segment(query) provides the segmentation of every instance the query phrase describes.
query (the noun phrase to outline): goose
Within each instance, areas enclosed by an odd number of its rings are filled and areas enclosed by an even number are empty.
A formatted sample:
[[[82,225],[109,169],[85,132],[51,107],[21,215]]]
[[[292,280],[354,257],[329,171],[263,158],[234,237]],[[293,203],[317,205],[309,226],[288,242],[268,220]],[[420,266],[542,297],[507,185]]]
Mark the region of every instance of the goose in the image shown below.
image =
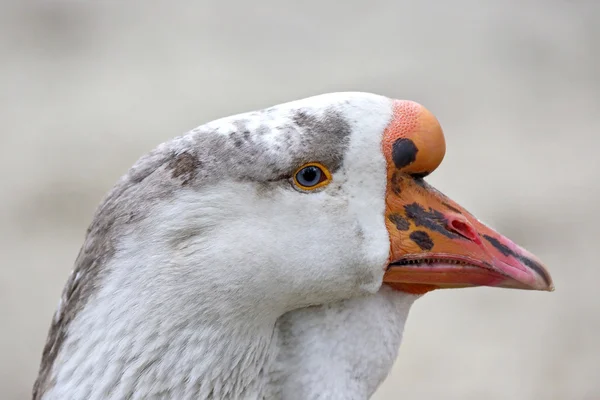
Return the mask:
[[[440,165],[446,150],[444,134],[436,117],[420,103],[360,91],[322,94],[212,121],[162,144],[136,162],[104,198],[94,216],[51,323],[32,395],[36,399],[368,399],[386,378],[396,358],[411,305],[424,294],[436,289],[484,286],[530,290],[553,291],[553,282],[546,268],[537,257],[489,227],[423,179]]]

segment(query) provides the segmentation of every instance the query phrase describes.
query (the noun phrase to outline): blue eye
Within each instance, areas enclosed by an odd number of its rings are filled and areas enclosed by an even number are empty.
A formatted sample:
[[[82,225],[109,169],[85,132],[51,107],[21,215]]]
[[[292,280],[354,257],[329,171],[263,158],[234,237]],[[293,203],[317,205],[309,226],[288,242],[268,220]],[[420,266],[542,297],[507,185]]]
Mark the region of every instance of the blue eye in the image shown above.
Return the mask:
[[[310,166],[303,168],[296,174],[296,178],[298,182],[303,186],[307,187],[311,187],[317,185],[320,181],[322,175],[322,171],[318,167],[314,166]]]
[[[331,178],[329,173],[326,168],[316,163],[312,164],[306,165],[298,170],[297,171],[294,176],[294,180],[297,186],[299,186],[301,189],[308,190],[323,186],[327,184]]]

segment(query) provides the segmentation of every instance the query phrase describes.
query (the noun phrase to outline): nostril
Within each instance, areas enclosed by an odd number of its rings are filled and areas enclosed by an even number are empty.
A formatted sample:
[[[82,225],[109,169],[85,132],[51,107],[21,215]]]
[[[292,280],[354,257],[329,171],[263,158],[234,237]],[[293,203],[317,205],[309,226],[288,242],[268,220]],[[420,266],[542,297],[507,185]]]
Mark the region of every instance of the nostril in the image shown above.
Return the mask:
[[[467,221],[462,218],[458,217],[449,217],[448,220],[448,229],[468,239],[478,243],[480,242],[479,236],[473,226]]]

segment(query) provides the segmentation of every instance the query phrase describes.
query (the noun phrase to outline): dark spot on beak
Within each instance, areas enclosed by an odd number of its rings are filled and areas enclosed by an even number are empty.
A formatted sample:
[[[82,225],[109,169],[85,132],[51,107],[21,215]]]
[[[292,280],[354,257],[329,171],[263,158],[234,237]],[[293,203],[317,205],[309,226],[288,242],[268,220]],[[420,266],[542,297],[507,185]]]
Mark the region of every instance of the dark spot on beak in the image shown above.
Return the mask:
[[[528,267],[532,269],[539,275],[542,277],[547,285],[550,285],[550,278],[542,267],[535,261],[523,255],[519,254],[515,252],[507,246],[503,244],[497,239],[491,236],[487,235],[483,235],[484,239],[485,239],[495,248],[505,256],[515,258],[521,262]]]
[[[516,256],[516,253],[512,251],[509,247],[503,244],[497,239],[486,234],[482,236],[495,248],[499,251],[505,256]]]
[[[400,169],[409,165],[415,161],[418,149],[412,140],[405,138],[399,138],[393,143],[392,150],[392,158],[396,167]]]
[[[462,214],[461,210],[460,210],[445,202],[442,202],[442,206],[443,205],[450,210],[454,212],[462,215]]]
[[[400,195],[401,191],[401,183],[400,185],[401,179],[400,174],[402,174],[398,171],[396,171],[392,174],[391,181],[391,189],[394,194],[399,195]]]
[[[455,239],[458,238],[464,239],[464,237],[448,230],[447,227],[447,221],[444,215],[437,210],[435,210],[430,207],[427,211],[419,204],[415,202],[404,206],[407,218],[413,221],[416,226],[422,226],[430,230],[441,234],[449,238]]]
[[[421,177],[415,177],[414,175],[410,175],[414,178],[414,182],[419,186],[425,189],[429,189],[430,187],[425,180]]]
[[[409,229],[410,225],[409,221],[399,214],[392,214],[388,216],[388,218],[391,222],[395,224],[396,228],[400,231],[406,231]]]
[[[429,171],[426,171],[422,172],[409,174],[412,175],[410,176],[416,179],[421,179],[421,180],[430,174],[430,172]]]
[[[434,244],[433,240],[431,238],[426,232],[422,231],[416,231],[411,233],[409,237],[414,242],[423,250],[430,250],[433,248]]]

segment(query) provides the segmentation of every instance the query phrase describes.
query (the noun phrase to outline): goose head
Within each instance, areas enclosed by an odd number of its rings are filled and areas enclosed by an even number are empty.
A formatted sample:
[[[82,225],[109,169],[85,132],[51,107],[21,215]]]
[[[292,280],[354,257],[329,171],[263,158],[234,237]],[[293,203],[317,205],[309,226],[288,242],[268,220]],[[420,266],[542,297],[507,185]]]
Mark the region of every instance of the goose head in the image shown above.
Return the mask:
[[[482,285],[551,291],[552,281],[539,259],[475,218],[469,212],[427,184],[423,178],[437,168],[445,154],[444,134],[436,118],[420,104],[364,93],[335,93],[317,96],[210,122],[162,145],[139,160],[108,194],[95,214],[52,323],[33,398],[130,398],[160,396],[179,398],[259,398],[267,392],[281,344],[278,340],[278,320],[308,307],[357,300],[353,307],[374,310],[378,302],[362,307],[359,300],[385,291],[386,296],[412,296],[436,289]]]

